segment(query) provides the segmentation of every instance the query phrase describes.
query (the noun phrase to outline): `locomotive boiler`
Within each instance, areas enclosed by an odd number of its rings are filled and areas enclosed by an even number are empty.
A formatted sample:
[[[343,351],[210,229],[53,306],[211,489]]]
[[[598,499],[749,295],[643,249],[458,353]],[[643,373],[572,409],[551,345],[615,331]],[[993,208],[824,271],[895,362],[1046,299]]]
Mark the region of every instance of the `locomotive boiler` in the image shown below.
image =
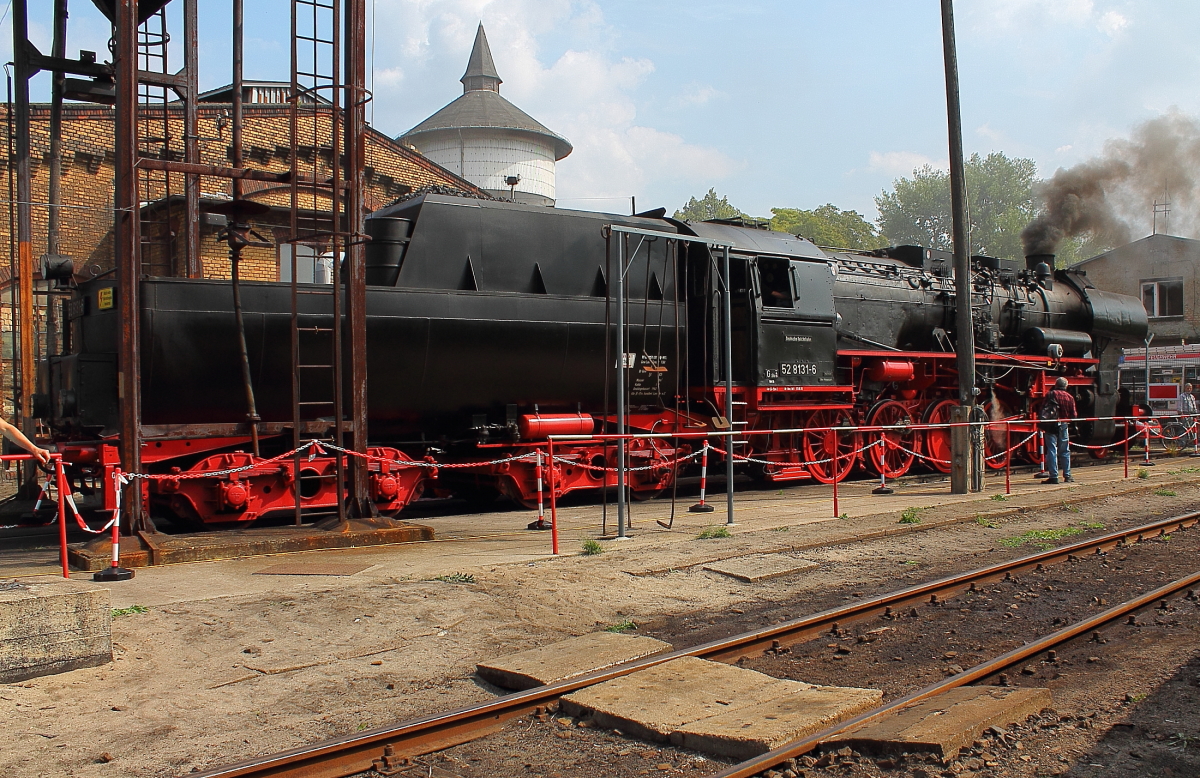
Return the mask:
[[[528,505],[537,495],[533,453],[554,433],[592,434],[615,431],[617,370],[626,370],[628,421],[632,432],[701,432],[729,424],[739,433],[731,448],[753,475],[771,481],[842,479],[857,466],[895,476],[918,464],[948,470],[948,436],[942,431],[907,430],[910,423],[947,421],[955,395],[955,293],[948,255],[913,246],[862,253],[821,249],[803,238],[732,223],[675,221],[658,212],[631,217],[427,194],[397,203],[367,218],[368,419],[374,466],[372,494],[381,511],[392,514],[426,492],[489,500],[499,493]],[[326,455],[309,458],[298,473],[289,459],[260,464],[290,448],[293,405],[291,283],[242,282],[246,342],[263,437],[260,457],[249,452],[237,333],[228,282],[150,277],[142,281],[141,331],[144,467],[153,473],[189,476],[251,465],[249,471],[228,475],[158,480],[146,486],[151,512],[206,524],[242,524],[292,506],[298,490],[306,510],[329,507],[336,464]],[[1094,289],[1082,272],[1054,269],[1052,256],[1021,263],[979,256],[972,261],[972,306],[982,407],[1019,439],[1032,428],[1036,405],[1057,376],[1066,376],[1087,415],[1110,415],[1115,403],[1116,345],[1141,342],[1148,322],[1139,300]],[[116,466],[116,310],[111,279],[81,284],[69,316],[68,352],[49,361],[52,394],[46,414],[79,488],[98,488],[111,508],[107,474]],[[613,446],[591,438],[556,446],[555,486],[560,494],[612,485]],[[649,498],[670,486],[695,438],[633,441],[631,492]],[[616,354],[612,281],[616,258],[614,224],[653,233],[625,245],[627,353]],[[722,294],[729,293],[734,417],[723,420]],[[332,389],[311,385],[306,431],[320,438],[333,423]],[[300,296],[297,319],[316,331],[332,329],[328,295]],[[704,243],[669,240],[672,233],[730,246],[730,278],[720,278],[714,250]],[[988,464],[1002,467],[1010,451],[988,436]],[[1110,440],[1112,427],[1100,423],[1085,431],[1089,440]],[[821,428],[855,425],[890,428],[856,433]],[[299,359],[312,363],[321,345]]]

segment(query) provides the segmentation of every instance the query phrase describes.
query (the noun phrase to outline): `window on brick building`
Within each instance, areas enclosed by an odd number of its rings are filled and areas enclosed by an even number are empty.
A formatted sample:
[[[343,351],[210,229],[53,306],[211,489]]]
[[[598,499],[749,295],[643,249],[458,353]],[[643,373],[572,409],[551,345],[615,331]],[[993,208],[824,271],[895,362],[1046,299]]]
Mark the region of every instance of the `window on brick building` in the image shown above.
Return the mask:
[[[296,280],[300,283],[309,283],[332,284],[333,255],[329,253],[319,254],[313,247],[304,245],[295,245]],[[291,282],[293,244],[282,243],[278,247],[278,281]]]
[[[1156,318],[1180,316],[1184,316],[1183,303],[1183,279],[1142,280],[1141,285],[1143,303],[1149,317]]]

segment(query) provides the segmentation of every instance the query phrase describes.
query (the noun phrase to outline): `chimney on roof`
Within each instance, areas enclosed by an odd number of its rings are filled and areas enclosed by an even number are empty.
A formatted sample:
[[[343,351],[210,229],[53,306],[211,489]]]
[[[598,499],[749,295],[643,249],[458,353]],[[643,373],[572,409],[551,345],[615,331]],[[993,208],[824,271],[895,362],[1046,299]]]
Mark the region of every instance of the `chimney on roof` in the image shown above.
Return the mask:
[[[463,84],[465,93],[471,91],[486,91],[499,92],[499,86],[502,82],[496,70],[482,23],[480,22],[466,71],[460,80]]]

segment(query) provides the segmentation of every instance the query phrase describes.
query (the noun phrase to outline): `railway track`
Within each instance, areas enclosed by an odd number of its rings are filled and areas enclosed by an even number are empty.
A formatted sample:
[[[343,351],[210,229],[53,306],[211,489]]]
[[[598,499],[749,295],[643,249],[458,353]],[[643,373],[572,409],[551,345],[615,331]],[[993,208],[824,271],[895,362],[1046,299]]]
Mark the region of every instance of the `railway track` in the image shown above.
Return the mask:
[[[392,753],[413,756],[434,752],[486,736],[515,719],[552,706],[562,695],[671,660],[687,656],[726,662],[760,654],[764,649],[801,643],[842,624],[878,616],[908,605],[943,600],[983,584],[1088,554],[1103,552],[1192,527],[1200,522],[1200,510],[1149,523],[914,586],[786,622],[640,660],[565,682],[507,695],[485,703],[370,730],[191,775],[200,778],[341,778],[370,769],[388,746]],[[819,742],[848,727],[883,716],[894,709],[982,679],[1174,593],[1200,583],[1198,572],[1027,644],[808,738],[719,772],[718,778],[741,778],[755,775],[814,749]]]

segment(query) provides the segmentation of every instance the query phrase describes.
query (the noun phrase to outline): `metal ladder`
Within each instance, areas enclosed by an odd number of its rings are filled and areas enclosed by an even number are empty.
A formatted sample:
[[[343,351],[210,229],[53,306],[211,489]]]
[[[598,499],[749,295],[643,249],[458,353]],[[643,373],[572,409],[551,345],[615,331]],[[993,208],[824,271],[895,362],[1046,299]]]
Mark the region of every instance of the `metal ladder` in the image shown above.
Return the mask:
[[[163,206],[150,218],[142,216],[142,273],[151,276],[175,276],[175,240],[171,222],[172,208],[172,180],[170,172],[139,169],[137,175],[142,200],[148,203],[162,200]],[[182,147],[177,151],[172,150],[172,129],[170,125],[168,87],[138,82],[138,150],[141,156],[164,159],[182,158]],[[167,26],[166,9],[162,7],[139,26],[137,38],[138,70],[163,75],[168,75],[168,46],[170,39]]]
[[[342,322],[342,294],[341,267],[345,251],[341,220],[341,162],[338,152],[342,144],[340,49],[341,0],[291,0],[290,182],[291,320],[293,448],[298,448],[309,440],[321,440],[345,447],[346,428],[343,395]],[[303,245],[312,255],[314,276],[319,258],[327,252],[331,257],[332,275],[328,288],[300,288],[298,256]],[[344,465],[341,453],[335,454],[339,521],[345,521]],[[296,478],[295,524],[302,523],[303,478],[300,453],[293,458]],[[332,438],[316,430],[333,426]]]

